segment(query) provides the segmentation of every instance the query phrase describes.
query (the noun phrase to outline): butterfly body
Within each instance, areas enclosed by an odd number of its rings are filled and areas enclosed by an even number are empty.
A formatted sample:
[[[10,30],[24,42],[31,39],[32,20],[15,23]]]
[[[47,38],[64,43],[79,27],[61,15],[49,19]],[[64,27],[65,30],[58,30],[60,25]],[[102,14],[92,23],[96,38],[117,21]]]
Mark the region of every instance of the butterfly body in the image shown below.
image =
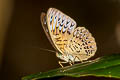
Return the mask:
[[[69,63],[74,62],[72,63],[77,62],[78,62],[89,59],[90,57],[94,56],[95,52],[96,52],[97,48],[95,40],[92,36],[92,34],[84,27],[77,27],[76,29],[76,25],[77,25],[75,21],[71,18],[65,14],[58,10],[54,8],[49,8],[47,12],[47,14],[43,13],[41,15],[41,20],[43,28],[48,38],[53,46],[56,50],[56,56],[62,60],[66,62],[71,62]]]

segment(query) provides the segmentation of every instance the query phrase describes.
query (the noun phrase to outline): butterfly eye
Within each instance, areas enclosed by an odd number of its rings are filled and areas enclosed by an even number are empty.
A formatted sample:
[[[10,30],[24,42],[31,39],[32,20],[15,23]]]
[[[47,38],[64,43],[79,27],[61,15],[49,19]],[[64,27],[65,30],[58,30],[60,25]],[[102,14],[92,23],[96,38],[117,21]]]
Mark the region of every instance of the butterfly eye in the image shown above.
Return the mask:
[[[57,53],[58,57],[63,57],[63,54],[59,52]]]

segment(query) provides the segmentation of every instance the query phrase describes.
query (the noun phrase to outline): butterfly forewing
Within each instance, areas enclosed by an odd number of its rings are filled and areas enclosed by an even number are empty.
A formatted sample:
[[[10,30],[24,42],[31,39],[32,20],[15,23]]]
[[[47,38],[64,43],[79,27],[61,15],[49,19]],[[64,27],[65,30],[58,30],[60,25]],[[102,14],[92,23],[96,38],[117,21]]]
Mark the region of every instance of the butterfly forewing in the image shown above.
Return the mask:
[[[64,53],[65,49],[64,51],[66,45],[68,44],[68,40],[69,40],[71,35],[76,27],[76,22],[71,18],[66,15],[60,11],[54,8],[50,8],[47,13],[47,20],[48,28],[50,35],[51,38],[54,44],[58,50],[59,51],[62,53]]]

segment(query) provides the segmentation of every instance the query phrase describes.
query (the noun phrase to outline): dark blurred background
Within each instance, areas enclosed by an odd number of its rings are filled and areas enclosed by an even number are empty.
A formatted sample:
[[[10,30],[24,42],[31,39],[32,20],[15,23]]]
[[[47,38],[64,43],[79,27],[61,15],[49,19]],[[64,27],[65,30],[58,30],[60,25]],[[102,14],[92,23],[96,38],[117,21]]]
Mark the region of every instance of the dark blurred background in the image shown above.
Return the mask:
[[[54,50],[54,49],[48,40],[42,28],[40,21],[40,16],[41,12],[45,12],[51,7],[57,8],[66,14],[71,17],[76,21],[78,26],[85,26],[92,33],[96,40],[98,48],[95,57],[99,57],[108,54],[116,53],[120,53],[120,0],[4,0],[0,0],[0,73],[1,75],[0,80],[20,80],[21,77],[27,75],[39,72],[43,72],[60,67],[58,63],[57,64],[58,60],[55,54],[53,53],[41,50],[38,48],[43,48],[47,49]],[[103,80],[109,79],[107,80],[118,80],[116,79],[111,78],[97,77],[90,76],[88,77],[76,78],[64,77],[59,80],[75,80],[73,79],[82,80],[87,80],[91,79],[98,80],[104,79]]]

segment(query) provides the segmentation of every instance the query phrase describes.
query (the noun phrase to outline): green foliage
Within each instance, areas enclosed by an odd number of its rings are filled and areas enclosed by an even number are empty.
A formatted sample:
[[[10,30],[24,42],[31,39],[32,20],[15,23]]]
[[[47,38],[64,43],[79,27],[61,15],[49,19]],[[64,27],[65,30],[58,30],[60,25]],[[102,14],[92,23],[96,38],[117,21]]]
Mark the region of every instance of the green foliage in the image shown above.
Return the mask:
[[[94,60],[81,63],[73,65],[74,66],[69,66],[62,68],[55,69],[50,71],[36,74],[34,74],[27,76],[23,77],[22,80],[26,80],[37,79],[47,78],[59,76],[65,76],[78,77],[91,75],[92,76],[98,76],[109,77],[120,78],[120,54],[111,54],[113,55],[109,55],[99,58],[98,58]]]

